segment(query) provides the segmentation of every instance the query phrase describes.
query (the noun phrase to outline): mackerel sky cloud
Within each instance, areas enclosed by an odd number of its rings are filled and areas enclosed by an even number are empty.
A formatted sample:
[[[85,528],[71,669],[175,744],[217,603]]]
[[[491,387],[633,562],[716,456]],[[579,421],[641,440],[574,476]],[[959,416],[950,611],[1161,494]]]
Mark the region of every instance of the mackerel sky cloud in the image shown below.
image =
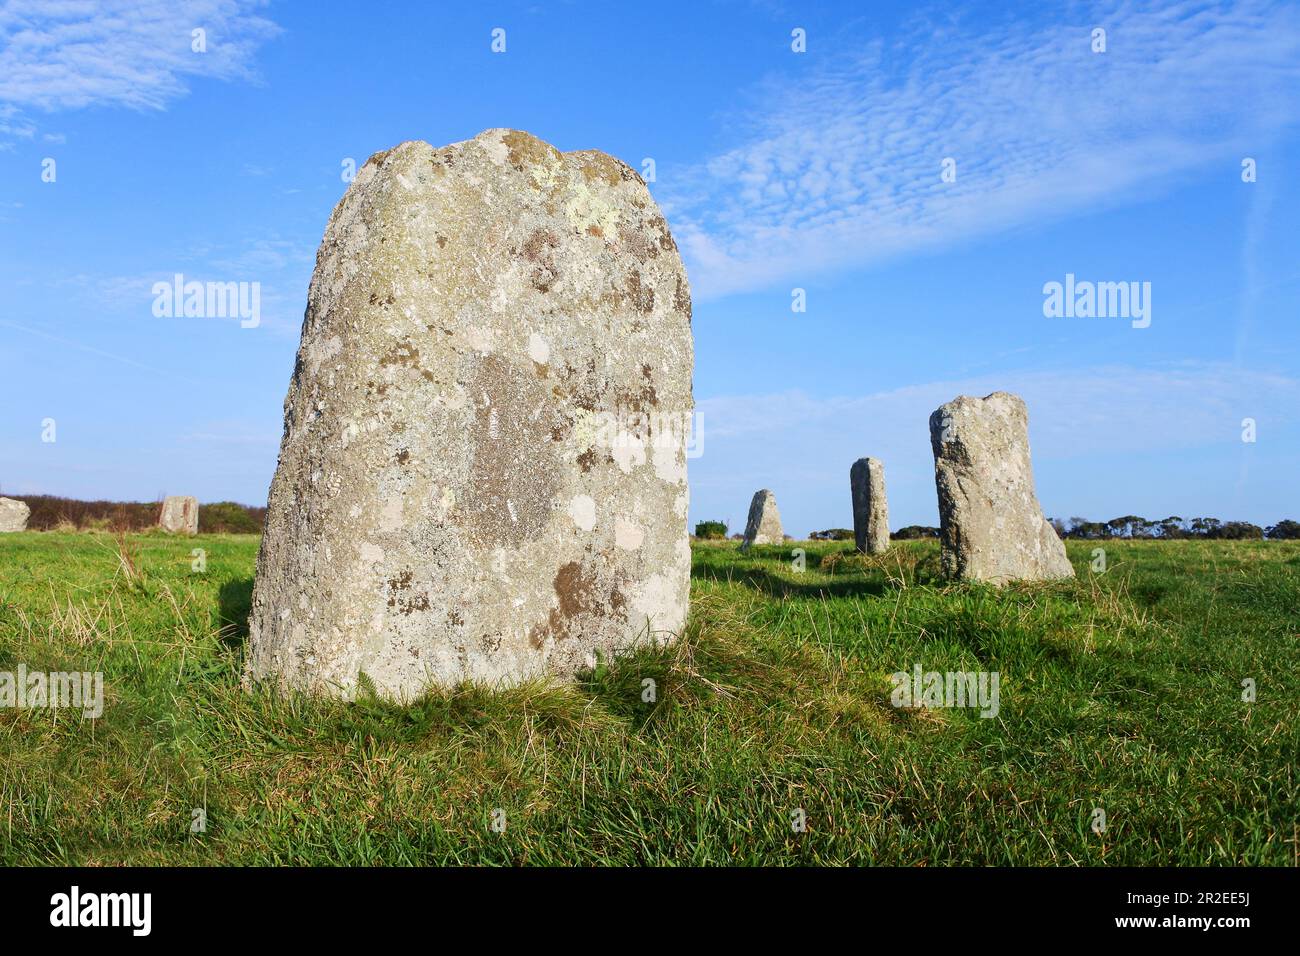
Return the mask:
[[[1048,26],[979,16],[927,20],[893,41],[869,40],[862,51],[818,58],[802,75],[768,81],[736,125],[746,132],[729,148],[690,167],[666,193],[666,203],[691,268],[695,294],[706,299],[886,259],[1171,188],[1189,172],[1233,158],[1296,123],[1300,110],[1300,8],[1248,2],[1229,4],[1177,3],[1146,11],[1126,3],[1074,9]],[[1093,27],[1106,29],[1106,52],[1093,53],[1089,40]],[[943,159],[956,161],[956,181],[940,182]]]
[[[158,110],[189,92],[191,82],[199,78],[252,80],[257,77],[251,61],[259,45],[279,32],[277,26],[255,12],[265,4],[243,0],[200,0],[186,3],[115,0],[8,0],[0,6],[0,35],[5,40],[0,52],[0,101],[14,108],[50,112],[102,105]],[[194,29],[205,30],[205,51],[199,54],[194,51]]]

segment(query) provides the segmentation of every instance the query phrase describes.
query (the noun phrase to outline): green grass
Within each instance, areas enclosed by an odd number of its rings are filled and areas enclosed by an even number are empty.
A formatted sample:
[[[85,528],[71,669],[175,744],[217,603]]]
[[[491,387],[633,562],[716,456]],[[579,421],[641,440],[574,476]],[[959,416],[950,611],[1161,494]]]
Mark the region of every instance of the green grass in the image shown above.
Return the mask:
[[[1077,581],[1002,589],[941,583],[934,542],[901,542],[884,558],[860,557],[838,542],[761,548],[742,556],[731,543],[696,545],[691,623],[682,642],[604,665],[572,687],[532,685],[496,694],[467,686],[402,708],[371,699],[345,703],[247,693],[239,687],[257,537],[135,535],[124,546],[102,534],[25,533],[0,536],[0,669],[104,671],[105,714],[93,723],[70,710],[0,710],[0,864],[1084,864],[1296,864],[1300,813],[1300,544],[1292,542],[1105,542],[1109,571],[1089,571],[1091,543],[1069,544]],[[1000,713],[992,720],[966,709],[894,709],[888,675],[918,663],[928,670],[996,670],[1001,676]],[[207,833],[191,834],[191,810],[206,806]],[[806,548],[807,571],[794,573],[789,552]],[[206,572],[190,570],[195,546],[207,550]],[[1095,807],[1107,811],[1103,835],[1089,829]],[[1257,702],[1243,703],[1241,681],[1255,679]],[[642,703],[645,678],[656,681],[657,701]],[[790,826],[797,808],[807,815],[806,833]],[[490,826],[497,808],[505,810],[505,833]]]

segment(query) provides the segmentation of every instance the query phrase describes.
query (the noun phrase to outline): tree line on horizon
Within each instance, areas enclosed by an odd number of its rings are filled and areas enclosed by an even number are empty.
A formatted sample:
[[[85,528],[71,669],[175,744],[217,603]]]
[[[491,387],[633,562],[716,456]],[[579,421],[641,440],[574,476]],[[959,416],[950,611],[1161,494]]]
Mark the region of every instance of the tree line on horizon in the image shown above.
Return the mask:
[[[1065,521],[1053,518],[1049,521],[1061,538],[1090,540],[1107,539],[1167,540],[1182,539],[1219,539],[1226,540],[1269,539],[1300,539],[1300,522],[1284,519],[1266,528],[1246,521],[1225,521],[1210,517],[1199,517],[1190,519],[1174,516],[1153,520],[1134,515],[1127,515],[1104,521],[1093,521],[1080,517],[1072,517]]]

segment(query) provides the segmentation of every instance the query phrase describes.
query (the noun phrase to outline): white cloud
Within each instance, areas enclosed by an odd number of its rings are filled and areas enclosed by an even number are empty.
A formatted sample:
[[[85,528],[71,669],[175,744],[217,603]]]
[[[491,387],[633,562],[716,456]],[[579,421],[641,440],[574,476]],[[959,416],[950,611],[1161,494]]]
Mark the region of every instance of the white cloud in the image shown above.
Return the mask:
[[[1110,4],[1037,28],[983,17],[978,31],[951,22],[916,30],[905,44],[874,41],[855,57],[823,63],[797,84],[769,82],[739,124],[749,131],[738,145],[666,181],[661,195],[691,272],[693,293],[705,299],[882,260],[1168,188],[1207,163],[1224,162],[1224,177],[1237,177],[1240,157],[1300,117],[1300,8],[1255,0],[1209,5],[1187,0],[1155,9]],[[1089,32],[1098,24],[1108,29],[1108,52],[1092,53]],[[956,182],[940,181],[941,161],[956,159]]]
[[[15,116],[8,119],[0,119],[0,136],[22,139],[31,139],[35,133],[35,127],[19,117]]]
[[[256,79],[250,63],[259,45],[279,32],[277,25],[253,12],[263,4],[257,0],[190,0],[182,3],[165,0],[115,0],[50,2],[45,0],[11,0],[0,5],[0,134],[30,136],[34,129],[30,120],[21,118],[20,110],[56,111],[99,105],[122,106],[135,109],[163,109],[168,102],[186,94],[191,78]],[[206,53],[192,50],[192,30],[206,30]]]

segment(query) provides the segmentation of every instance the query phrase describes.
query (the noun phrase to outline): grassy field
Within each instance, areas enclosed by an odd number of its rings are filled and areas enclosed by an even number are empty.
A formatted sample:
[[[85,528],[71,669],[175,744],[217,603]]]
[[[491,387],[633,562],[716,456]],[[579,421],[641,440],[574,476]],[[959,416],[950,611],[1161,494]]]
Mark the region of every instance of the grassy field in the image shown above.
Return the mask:
[[[842,544],[773,545],[742,556],[732,544],[695,545],[692,622],[679,644],[603,665],[574,687],[527,686],[498,694],[468,687],[401,708],[374,700],[340,703],[247,694],[239,687],[257,537],[212,535],[189,540],[150,535],[27,533],[0,536],[0,671],[103,671],[106,709],[98,721],[67,710],[0,709],[0,864],[1140,864],[1297,864],[1300,843],[1300,542],[1105,542],[1108,571],[1090,571],[1093,543],[1069,543],[1078,581],[1004,589],[941,583],[934,542],[901,542],[884,558],[857,557]],[[969,709],[891,707],[889,674],[919,664],[926,670],[997,671],[1001,710],[990,720]],[[791,548],[806,548],[806,571],[795,573]],[[206,571],[191,570],[194,547],[206,550]],[[644,678],[655,680],[656,702],[642,702]],[[194,809],[206,810],[206,832],[193,833]],[[1255,680],[1256,702],[1242,701],[1245,678]],[[1093,832],[1094,808],[1107,814],[1104,832]]]

